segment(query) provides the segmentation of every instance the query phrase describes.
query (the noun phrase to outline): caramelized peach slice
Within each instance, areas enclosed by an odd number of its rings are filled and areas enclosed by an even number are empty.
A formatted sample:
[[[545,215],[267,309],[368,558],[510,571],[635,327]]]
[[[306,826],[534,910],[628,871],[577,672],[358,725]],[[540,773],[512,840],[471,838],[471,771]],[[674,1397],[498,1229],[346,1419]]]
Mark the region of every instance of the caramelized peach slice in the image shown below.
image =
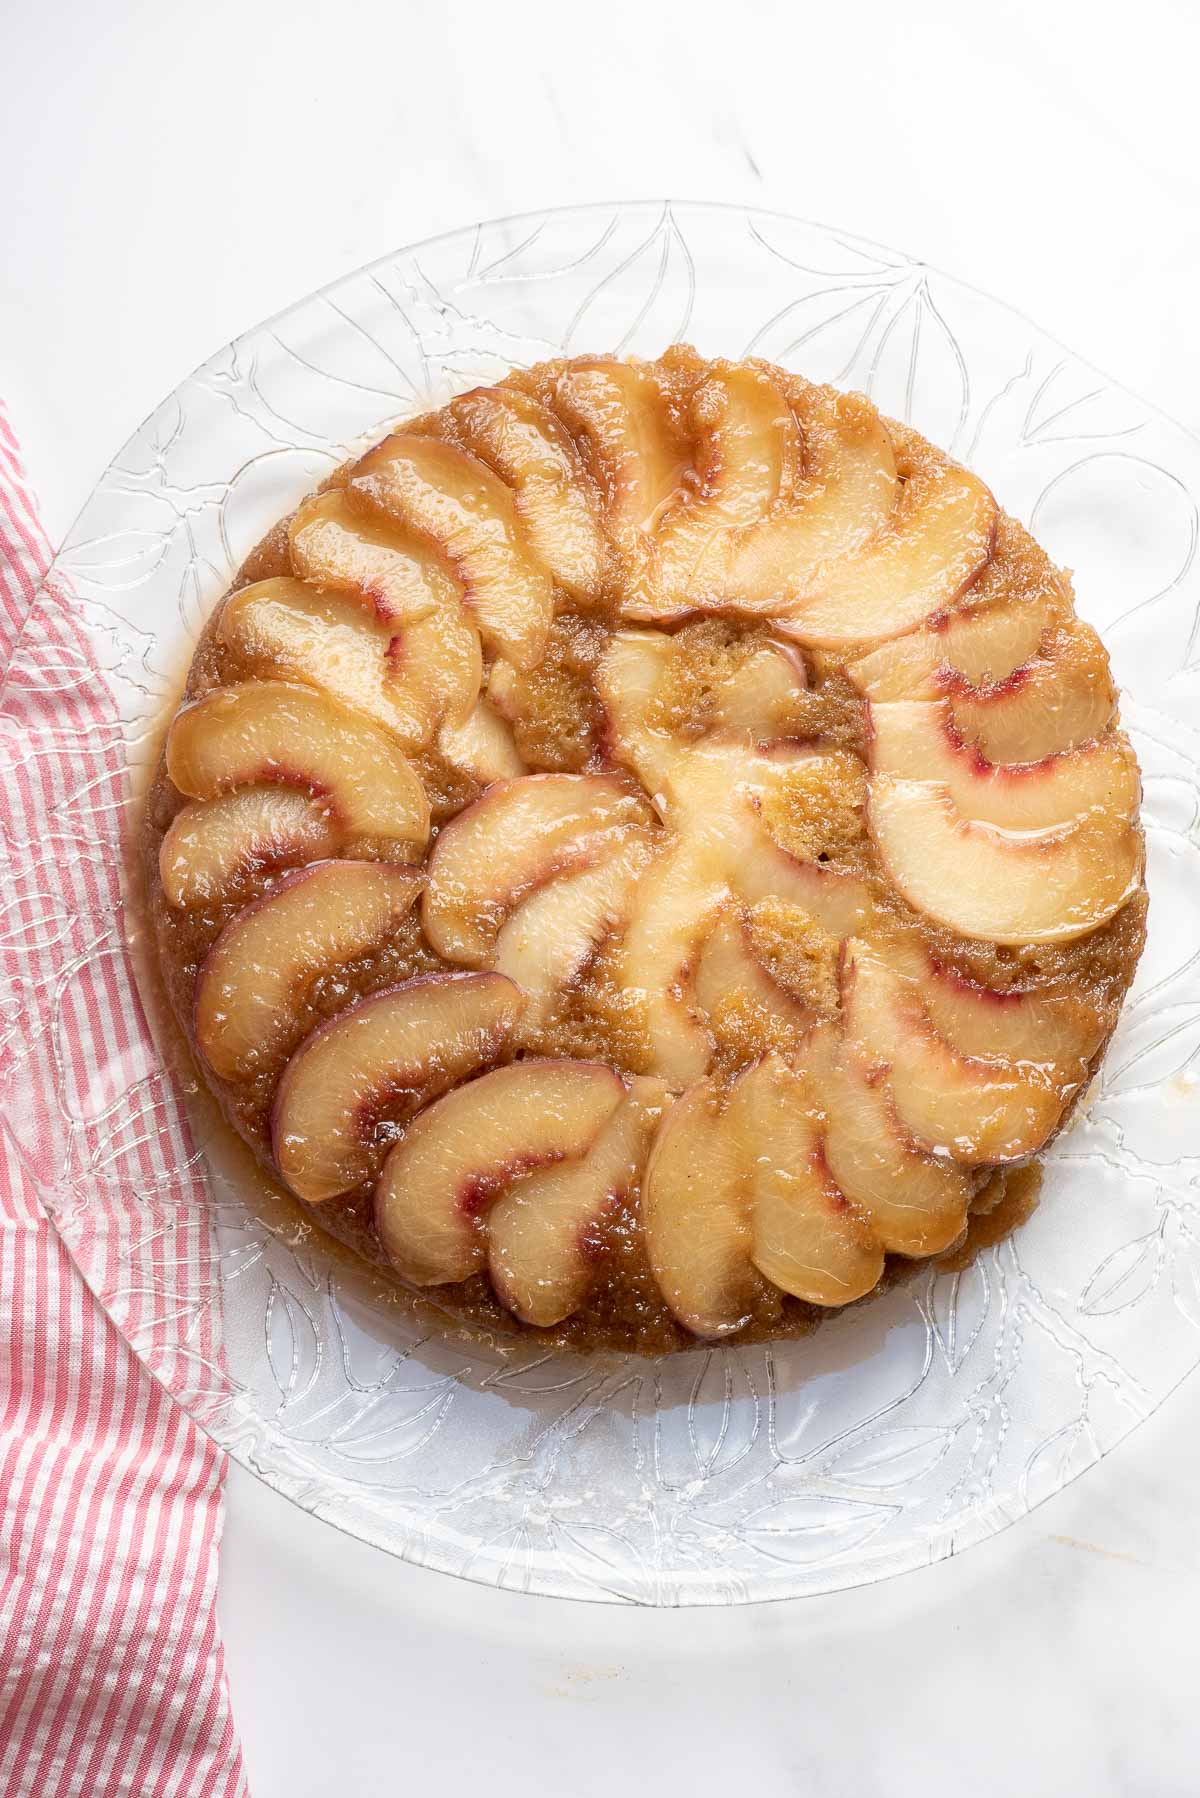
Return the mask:
[[[715,1338],[734,1332],[749,1321],[762,1288],[751,1259],[753,1237],[744,1161],[738,1135],[718,1109],[718,1096],[711,1082],[703,1081],[687,1090],[671,1108],[659,1128],[643,1179],[641,1210],[644,1241],[651,1268],[664,1301],[681,1326],[697,1336]]]
[[[498,1057],[512,1035],[525,1003],[518,989],[498,973],[424,976],[364,998],[311,1034],[291,1058],[276,1090],[272,1116],[272,1150],[280,1174],[299,1198],[319,1202],[362,1186],[378,1173],[389,1144],[378,1135],[382,1120],[399,1107],[409,1111]]]
[[[821,1106],[810,1081],[775,1055],[752,1066],[739,1078],[727,1115],[732,1122],[747,1166],[752,1214],[752,1260],[760,1272],[781,1290],[818,1306],[837,1307],[861,1297],[876,1285],[883,1271],[883,1253],[869,1228],[833,1180],[823,1154]]]
[[[636,880],[654,852],[651,834],[635,825],[613,833],[615,841],[594,865],[552,881],[523,900],[499,931],[494,966],[520,986],[528,1001],[526,1021],[533,1026],[546,1023],[565,992],[577,981],[603,939],[624,925],[630,916]]]
[[[655,1130],[670,1102],[670,1090],[660,1081],[637,1077],[581,1161],[564,1162],[521,1179],[495,1204],[488,1217],[488,1265],[490,1278],[500,1300],[524,1322],[537,1327],[552,1327],[580,1308],[594,1283],[615,1215],[636,1190]]]
[[[768,640],[753,649],[716,696],[716,727],[764,742],[778,737],[787,731],[797,694],[806,689],[807,675],[803,659],[795,645],[776,643]]]
[[[557,419],[528,394],[502,386],[472,391],[453,400],[446,410],[463,445],[513,488],[515,509],[532,551],[557,583],[573,594],[586,597],[595,594],[603,580],[607,551],[593,500],[573,445]]]
[[[387,522],[355,513],[343,492],[334,490],[305,500],[288,527],[292,566],[301,578],[324,589],[348,593],[382,622],[396,624],[455,609],[460,602],[460,589],[448,570],[423,543],[388,526]]]
[[[848,665],[846,673],[865,697],[878,702],[936,698],[940,690],[939,677],[960,677],[963,682],[976,685],[1003,680],[1023,663],[1036,655],[1052,618],[1045,598],[1036,603],[996,604],[941,613],[918,630],[890,640]]]
[[[288,578],[260,582],[231,596],[221,611],[217,630],[220,640],[244,656],[269,658],[278,674],[320,688],[390,730],[408,750],[430,742],[443,718],[460,724],[476,700],[483,675],[479,637],[458,606],[404,623],[378,623],[359,605]]]
[[[799,997],[773,977],[753,948],[741,907],[727,903],[699,954],[694,983],[695,998],[719,1044],[728,1040],[733,1048],[793,1048],[799,1045],[814,1016]]]
[[[799,470],[800,436],[787,398],[764,370],[742,364],[722,366],[701,386],[693,400],[693,430],[700,440],[697,458],[698,492],[684,491],[662,521],[658,539],[660,588],[669,605],[689,601],[695,571],[723,534],[758,523],[789,487]]]
[[[434,545],[454,571],[465,590],[465,598],[487,645],[522,668],[532,667],[540,660],[554,613],[554,594],[550,579],[532,555],[518,528],[510,490],[479,459],[440,439],[403,433],[391,436],[358,463],[349,493]]]
[[[554,405],[573,432],[582,437],[592,470],[607,504],[609,519],[617,531],[647,531],[679,487],[686,463],[686,455],[671,428],[662,393],[649,369],[636,363],[599,359],[572,363],[558,380]]]
[[[976,477],[948,462],[931,460],[918,466],[906,481],[889,526],[858,553],[816,571],[805,588],[791,587],[785,609],[778,614],[775,628],[803,643],[829,648],[901,635],[957,600],[983,568],[991,552],[997,505],[986,487]]]
[[[535,1169],[584,1157],[625,1096],[624,1084],[612,1069],[599,1064],[557,1060],[528,1060],[507,1065],[453,1090],[420,1113],[406,1128],[389,1153],[375,1193],[375,1219],[385,1253],[406,1279],[421,1287],[462,1281],[485,1268],[488,1248],[482,1218],[505,1189]]]
[[[641,875],[633,896],[632,913],[621,946],[619,965],[620,982],[637,1009],[649,1048],[651,1070],[681,1087],[706,1073],[713,1053],[712,1038],[692,1007],[692,972],[699,948],[729,890],[723,866],[710,844],[684,837],[664,848],[656,862]]]
[[[167,903],[179,908],[205,904],[221,898],[234,882],[251,872],[317,859],[331,854],[340,846],[340,834],[323,806],[301,794],[270,786],[246,788],[214,799],[192,802],[179,811],[164,835],[159,850],[159,870]]]
[[[911,906],[961,935],[1004,944],[1069,941],[1095,930],[1113,916],[1138,887],[1143,861],[1142,837],[1129,818],[1090,814],[1066,830],[1028,837],[963,820],[946,791],[933,784],[877,775],[870,784],[869,821],[884,867]]]
[[[837,1186],[867,1219],[874,1235],[884,1250],[917,1259],[941,1252],[961,1237],[973,1191],[968,1175],[951,1161],[923,1152],[899,1120],[891,1096],[886,1069],[871,1064],[867,1049],[847,1044],[836,1067],[825,1076],[822,1085],[825,1102],[824,1156]]]
[[[1073,1083],[1084,1077],[1091,1059],[1102,1044],[1111,1019],[1079,994],[1063,990],[1015,987],[1001,991],[984,986],[939,961],[916,939],[901,939],[876,946],[888,962],[909,984],[935,1029],[958,1051],[969,1056],[997,1056],[1021,1063],[1040,1064]]]
[[[847,1040],[868,1064],[887,1066],[891,1097],[902,1125],[923,1143],[965,1163],[994,1163],[1023,1158],[1039,1149],[1057,1124],[1070,1089],[1054,1078],[1052,1069],[993,1058],[961,1056],[936,1032],[911,991],[877,951],[857,939],[846,945],[843,964],[843,994]]]
[[[957,732],[991,761],[1000,762],[1039,758],[1078,747],[1101,734],[1111,722],[1118,706],[1107,655],[1097,634],[1079,619],[1070,619],[1051,630],[1038,654],[995,684],[975,688],[951,671],[939,671],[935,684],[949,702]]]
[[[429,831],[429,807],[422,784],[394,741],[383,731],[325,695],[303,686],[280,681],[252,681],[214,690],[181,709],[171,726],[166,745],[166,770],[177,789],[189,797],[207,799],[236,788],[274,783],[304,790],[323,801],[332,820],[345,835],[392,839],[423,847]]]
[[[613,844],[613,831],[652,820],[646,803],[617,777],[540,773],[497,783],[444,828],[429,859],[429,883],[423,903],[422,922],[432,947],[445,959],[473,965],[487,961],[494,951],[498,929],[506,913],[531,890],[568,868],[594,860]]]
[[[479,698],[462,723],[448,723],[442,727],[438,741],[439,750],[446,760],[485,787],[497,782],[516,778],[528,772],[509,726],[486,698]]]
[[[931,780],[943,786],[964,818],[1016,831],[1063,828],[1095,809],[1128,818],[1136,811],[1140,795],[1140,778],[1136,760],[1125,738],[1112,734],[1041,760],[1012,764],[993,764],[959,738],[946,702],[895,701],[869,705],[868,716],[871,735],[870,764],[873,771],[904,779]]]
[[[200,966],[196,982],[194,1020],[197,1044],[212,1070],[222,1079],[235,1080],[251,1075],[294,1029],[299,1002],[315,978],[380,945],[412,906],[423,883],[419,877],[386,863],[347,861],[324,861],[289,875],[231,919]]]
[[[833,395],[821,388],[800,388],[796,406],[804,438],[806,480],[763,521],[713,541],[695,563],[688,584],[693,597],[705,603],[773,616],[790,613],[803,602],[811,606],[823,588],[817,572],[851,560],[856,571],[868,543],[899,519],[895,460],[889,432],[873,406],[859,395]],[[848,595],[837,605],[836,588],[831,589],[831,623],[851,607]]]
[[[673,653],[672,639],[658,631],[624,631],[615,633],[597,670],[596,685],[605,710],[607,758],[633,771],[654,797],[662,793],[679,750],[672,736],[654,723],[654,708]]]

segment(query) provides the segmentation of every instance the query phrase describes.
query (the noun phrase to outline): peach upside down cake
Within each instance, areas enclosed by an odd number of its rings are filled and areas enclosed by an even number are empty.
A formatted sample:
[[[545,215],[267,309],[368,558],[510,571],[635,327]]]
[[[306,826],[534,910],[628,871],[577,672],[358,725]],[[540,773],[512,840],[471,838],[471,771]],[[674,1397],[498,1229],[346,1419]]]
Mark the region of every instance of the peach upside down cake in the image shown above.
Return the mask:
[[[263,541],[203,634],[147,806],[146,863],[157,948],[173,1008],[229,1121],[324,1226],[474,1327],[538,1333],[548,1343],[664,1351],[699,1339],[788,1336],[964,1238],[970,1216],[1057,1131],[1101,1057],[1143,944],[1145,903],[1138,775],[1100,640],[1074,613],[1070,583],[977,478],[868,403],[760,362],[707,361],[679,346],[652,363],[590,357],[535,366],[411,421],[339,473]]]

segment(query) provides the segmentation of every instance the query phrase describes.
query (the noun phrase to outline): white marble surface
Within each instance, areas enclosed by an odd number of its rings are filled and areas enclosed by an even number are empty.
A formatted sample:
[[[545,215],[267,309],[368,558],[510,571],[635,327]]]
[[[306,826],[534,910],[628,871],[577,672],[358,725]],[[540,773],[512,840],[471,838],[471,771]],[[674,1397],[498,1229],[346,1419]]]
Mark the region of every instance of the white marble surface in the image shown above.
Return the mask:
[[[0,379],[56,537],[129,430],[183,373],[236,331],[339,272],[408,240],[473,218],[574,200],[673,194],[780,206],[895,243],[1001,295],[1133,387],[1200,430],[1200,371],[1193,340],[1200,281],[1200,168],[1193,141],[1200,20],[1181,0],[1146,0],[1111,26],[1085,1],[843,5],[601,6],[376,0],[334,11],[314,0],[119,0],[102,11],[79,0],[44,0],[5,19]],[[310,1521],[236,1469],[231,1476],[221,1595],[230,1672],[255,1798],[377,1797],[418,1779],[453,1795],[484,1782],[496,1798],[567,1787],[581,1798],[655,1778],[712,1786],[757,1776],[767,1791],[877,1798],[948,1792],[1167,1796],[1200,1788],[1196,1608],[1200,1600],[1200,1386],[1194,1381],[1100,1468],[1012,1530],[962,1559],[867,1591],[731,1613],[642,1614],[492,1593],[399,1565]]]

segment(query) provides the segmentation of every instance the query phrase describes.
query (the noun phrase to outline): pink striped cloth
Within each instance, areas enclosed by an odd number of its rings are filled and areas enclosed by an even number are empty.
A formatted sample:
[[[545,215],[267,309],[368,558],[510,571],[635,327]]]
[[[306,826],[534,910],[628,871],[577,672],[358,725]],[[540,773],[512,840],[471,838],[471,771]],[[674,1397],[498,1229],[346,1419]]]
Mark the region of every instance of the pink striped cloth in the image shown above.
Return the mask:
[[[37,1176],[6,1126],[0,1087],[0,1795],[19,1798],[244,1798],[246,1785],[229,1706],[215,1607],[223,1471],[220,1453],[140,1365],[88,1292],[38,1201]],[[6,413],[0,402],[0,674],[7,664],[50,558]],[[9,779],[0,791],[0,857],[21,857],[50,805],[44,789],[34,802],[28,779]],[[0,939],[8,993],[21,993],[20,972],[45,946],[20,943],[20,918],[9,910]],[[46,610],[66,666],[81,653],[66,609]],[[0,1076],[16,1020],[0,1008]]]

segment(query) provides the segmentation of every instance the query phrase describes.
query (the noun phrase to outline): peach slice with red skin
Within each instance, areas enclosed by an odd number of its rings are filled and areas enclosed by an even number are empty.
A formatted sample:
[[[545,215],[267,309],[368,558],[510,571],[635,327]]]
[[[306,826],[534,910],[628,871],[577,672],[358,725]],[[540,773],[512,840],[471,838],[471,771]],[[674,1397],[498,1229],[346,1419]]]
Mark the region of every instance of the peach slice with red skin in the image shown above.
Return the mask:
[[[984,986],[936,959],[924,944],[910,938],[875,945],[884,958],[909,984],[937,1032],[956,1050],[969,1056],[997,1056],[1017,1063],[1040,1064],[1070,1082],[1081,1080],[1104,1039],[1110,1019],[1081,995],[1065,990],[1014,987],[1003,991]]]
[[[868,821],[887,874],[912,907],[961,935],[1008,945],[1073,941],[1105,924],[1137,889],[1144,862],[1140,832],[1127,817],[1089,814],[1063,831],[1024,836],[962,819],[947,791],[934,784],[878,775],[871,781]]]
[[[443,828],[430,857],[421,919],[430,944],[445,959],[476,966],[491,959],[502,918],[529,892],[566,869],[596,859],[614,842],[613,831],[652,821],[646,802],[619,777],[599,775],[537,774],[495,784]]]
[[[823,1115],[818,1095],[805,1075],[776,1056],[769,1056],[740,1075],[727,1111],[746,1165],[752,1223],[751,1261],[779,1289],[816,1306],[837,1307],[862,1297],[877,1284],[883,1270],[883,1251],[866,1223],[833,1179],[823,1149]]]
[[[957,677],[970,686],[1002,681],[1019,666],[1036,655],[1050,623],[1051,613],[1047,598],[1035,602],[1001,603],[942,612],[911,633],[891,639],[848,665],[846,672],[863,696],[879,702],[937,698],[943,678]]]
[[[753,1236],[742,1144],[719,1107],[719,1096],[711,1081],[700,1081],[678,1098],[659,1127],[642,1181],[641,1216],[646,1251],[659,1291],[675,1319],[693,1335],[715,1339],[738,1330],[749,1321],[765,1288],[752,1263]]]
[[[872,1064],[870,1047],[848,1042],[843,1047],[837,1063],[821,1077],[825,1114],[823,1145],[825,1161],[834,1182],[867,1220],[882,1249],[916,1259],[943,1252],[963,1234],[972,1195],[970,1176],[952,1161],[924,1152],[899,1120],[891,1096],[887,1068]]]
[[[417,1115],[390,1150],[375,1192],[375,1217],[382,1247],[404,1278],[421,1287],[463,1281],[486,1267],[488,1250],[483,1218],[499,1196],[524,1175],[547,1165],[583,1158],[626,1094],[619,1076],[606,1065],[565,1060],[525,1060],[497,1069],[450,1091]]]
[[[461,724],[476,700],[482,679],[482,657],[478,634],[457,606],[404,623],[379,623],[359,604],[292,579],[280,578],[258,583],[231,596],[222,609],[217,628],[221,641],[244,656],[269,658],[276,673],[321,689],[390,730],[406,749],[417,749],[431,741],[443,720]]]
[[[312,1033],[291,1058],[277,1087],[272,1114],[272,1145],[276,1168],[301,1199],[317,1203],[355,1189],[376,1177],[389,1145],[378,1138],[381,1121],[398,1108],[410,1112],[497,1058],[511,1039],[525,1000],[513,983],[496,973],[446,974],[420,977],[364,998]]]
[[[289,525],[290,556],[296,575],[320,588],[352,595],[376,618],[386,624],[406,623],[459,606],[462,591],[450,572],[424,543],[389,526],[386,521],[359,514],[350,506],[344,491],[335,490],[311,497],[302,504]]]
[[[281,681],[250,681],[214,690],[179,710],[166,742],[166,769],[177,790],[191,798],[208,799],[240,787],[273,783],[300,789],[322,800],[333,822],[345,835],[392,839],[423,848],[429,832],[429,805],[421,782],[390,735],[314,688]]]
[[[843,952],[842,986],[847,1038],[861,1056],[887,1068],[891,1099],[902,1125],[924,1144],[965,1163],[997,1163],[1025,1158],[1040,1148],[1057,1124],[1074,1083],[1060,1081],[1053,1067],[959,1054],[936,1032],[913,991],[879,953],[863,941],[851,941]]]
[[[246,787],[218,798],[190,802],[176,815],[161,840],[158,863],[164,894],[170,906],[182,908],[218,901],[236,881],[252,873],[329,856],[340,846],[340,833],[320,802],[281,787]]]
[[[871,770],[904,779],[931,780],[945,788],[963,818],[1015,831],[1063,828],[1090,811],[1103,810],[1111,816],[1132,817],[1140,799],[1140,778],[1136,760],[1125,738],[1114,734],[1036,761],[992,764],[959,737],[946,702],[894,701],[868,705]]]
[[[608,551],[576,449],[559,421],[535,399],[516,388],[501,386],[471,391],[452,400],[443,415],[464,447],[489,467],[512,489],[514,509],[533,553],[559,585],[571,593],[585,598],[596,594],[604,578]]]
[[[1100,735],[1114,719],[1118,703],[1106,651],[1096,633],[1079,619],[1068,619],[1049,633],[1040,652],[998,682],[974,688],[953,671],[940,671],[935,683],[949,703],[958,733],[994,762],[1034,759],[1073,749]]]
[[[382,862],[323,861],[287,876],[231,919],[200,966],[195,985],[194,1026],[199,1049],[214,1072],[225,1080],[249,1077],[293,1030],[298,1000],[317,976],[381,944],[411,908],[423,883],[419,876]]]
[[[653,854],[653,836],[637,825],[614,833],[614,842],[594,865],[556,879],[536,890],[515,909],[498,932],[494,966],[520,986],[527,998],[526,1023],[539,1026],[548,1021],[565,992],[578,980],[601,942],[629,919],[636,881]]]
[[[489,647],[523,669],[535,666],[542,656],[555,608],[553,585],[520,533],[510,489],[476,457],[439,438],[400,433],[387,439],[358,463],[348,490],[352,504],[366,504],[433,545],[454,570],[476,624]]]
[[[519,1179],[488,1213],[488,1271],[498,1298],[524,1323],[545,1328],[559,1323],[583,1305],[595,1280],[615,1215],[636,1190],[655,1130],[671,1101],[670,1089],[661,1081],[639,1076],[603,1126],[583,1159],[559,1164]]]

